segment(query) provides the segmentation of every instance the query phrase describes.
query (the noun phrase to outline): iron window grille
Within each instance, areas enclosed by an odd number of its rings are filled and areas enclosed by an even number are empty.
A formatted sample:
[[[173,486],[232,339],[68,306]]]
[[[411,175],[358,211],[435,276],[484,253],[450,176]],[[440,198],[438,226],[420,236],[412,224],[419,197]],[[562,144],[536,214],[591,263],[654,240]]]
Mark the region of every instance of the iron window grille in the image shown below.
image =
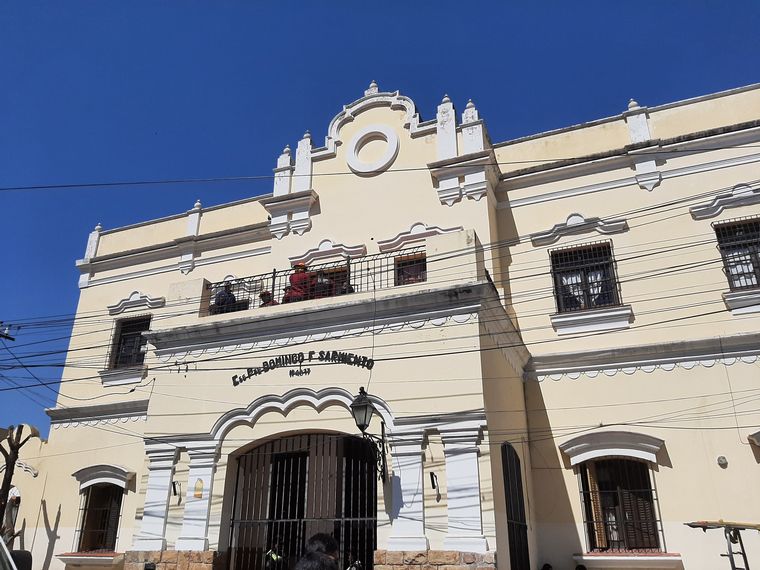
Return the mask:
[[[343,295],[426,281],[427,277],[425,251],[424,246],[416,246],[401,250],[318,264],[310,264],[306,270],[308,278],[298,295],[292,294],[294,268],[282,270],[273,269],[271,272],[207,285],[210,295],[209,303],[204,309],[212,315],[265,307],[274,305]],[[270,297],[261,297],[264,292],[269,292]]]
[[[144,316],[117,321],[110,359],[110,369],[116,369],[140,366],[144,363],[147,340],[141,333],[150,330],[151,315]]]
[[[93,485],[83,490],[80,503],[78,534],[76,541],[76,552],[114,552],[117,544],[119,527],[124,489],[116,485],[105,483]]]
[[[744,218],[713,225],[718,242],[718,248],[721,254],[725,273],[731,290],[736,291],[757,288],[760,283],[760,218]]]
[[[589,552],[658,552],[662,550],[662,526],[658,514],[657,494],[651,482],[648,465],[644,462],[626,459],[604,459],[584,462],[580,467],[581,483],[581,498],[584,509],[584,524]]]
[[[558,313],[578,311],[620,305],[621,303],[610,242],[599,242],[578,247],[556,249],[550,252],[551,266],[554,290]]]

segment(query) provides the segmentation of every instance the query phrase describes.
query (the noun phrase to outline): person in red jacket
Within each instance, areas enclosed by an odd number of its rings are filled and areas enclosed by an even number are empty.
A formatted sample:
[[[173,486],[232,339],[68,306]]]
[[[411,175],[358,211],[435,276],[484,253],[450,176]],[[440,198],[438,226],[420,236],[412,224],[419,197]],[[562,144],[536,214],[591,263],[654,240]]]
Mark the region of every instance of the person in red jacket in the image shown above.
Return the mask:
[[[289,278],[290,285],[286,289],[282,301],[284,303],[296,302],[308,299],[313,288],[313,275],[307,271],[306,263],[302,262],[297,262],[294,266],[294,271]]]

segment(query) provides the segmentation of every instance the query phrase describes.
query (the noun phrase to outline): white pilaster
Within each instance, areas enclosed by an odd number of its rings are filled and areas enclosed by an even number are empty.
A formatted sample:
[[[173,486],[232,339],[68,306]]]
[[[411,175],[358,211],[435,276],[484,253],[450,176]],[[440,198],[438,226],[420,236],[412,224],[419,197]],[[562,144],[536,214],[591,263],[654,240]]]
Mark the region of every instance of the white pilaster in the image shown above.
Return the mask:
[[[200,551],[208,549],[208,530],[214,475],[218,458],[216,443],[204,444],[188,449],[190,459],[189,474],[187,484],[182,529],[175,546],[176,550],[191,550]]]
[[[482,529],[481,504],[477,440],[479,436],[479,429],[472,429],[441,432],[444,449],[446,471],[448,506],[448,531],[444,541],[444,549],[471,552],[485,552],[489,549]]]
[[[640,107],[636,101],[631,99],[628,105],[628,111],[623,114],[628,127],[630,139],[632,143],[639,143],[651,140],[651,135],[648,122],[647,109]]]
[[[195,248],[195,241],[191,239],[184,239],[180,244],[181,250],[179,264],[180,271],[185,274],[191,273],[195,266],[195,259],[196,255]],[[186,237],[193,238],[199,235],[202,205],[199,199],[197,199],[192,209],[187,212],[187,216]]]
[[[463,152],[465,154],[481,151],[485,149],[484,129],[477,110],[472,100],[469,100],[465,109],[462,115],[462,130]]]
[[[448,95],[445,95],[437,110],[436,138],[437,150],[437,159],[442,160],[458,156],[457,147],[456,118],[453,105]]]
[[[294,193],[311,190],[312,186],[312,159],[311,154],[312,148],[310,131],[306,131],[302,138],[299,142],[296,150],[295,167],[294,172],[293,189]]]
[[[84,269],[85,266],[89,267],[89,263],[92,258],[96,256],[99,243],[100,235],[102,231],[102,227],[100,223],[98,223],[88,237],[84,259],[77,263],[77,265],[81,265]],[[92,274],[87,268],[87,270],[83,269],[78,281],[78,286],[81,288],[87,287]]]
[[[658,147],[654,145],[628,153],[632,156],[636,182],[641,188],[651,192],[661,183],[662,177],[657,164],[655,153]],[[644,143],[652,140],[646,107],[641,107],[635,100],[631,99],[628,105],[628,110],[622,114],[627,124],[631,143],[634,144]]]
[[[172,479],[178,455],[178,448],[167,444],[151,444],[146,446],[146,451],[149,461],[149,469],[141,527],[139,533],[134,537],[132,550],[153,551],[165,549],[166,544],[165,533],[169,499]]]
[[[394,481],[392,493],[393,511],[398,513],[392,524],[392,533],[388,540],[388,550],[399,551],[416,551],[428,549],[428,541],[425,535],[424,520],[422,445],[422,434],[411,436],[409,441],[399,440],[392,444],[392,452],[394,476]]]
[[[282,196],[290,193],[293,170],[290,147],[286,145],[277,161],[277,166],[274,170],[274,180],[273,197]]]

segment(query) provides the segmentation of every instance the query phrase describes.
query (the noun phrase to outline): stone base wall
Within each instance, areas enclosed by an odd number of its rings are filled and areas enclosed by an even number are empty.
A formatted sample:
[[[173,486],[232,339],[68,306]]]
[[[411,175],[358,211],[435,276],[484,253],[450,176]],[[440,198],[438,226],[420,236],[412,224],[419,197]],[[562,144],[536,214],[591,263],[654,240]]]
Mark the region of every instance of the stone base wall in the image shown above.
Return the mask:
[[[217,570],[224,567],[224,558],[214,551],[187,551],[165,550],[163,551],[130,551],[125,554],[124,570],[144,570],[145,563],[154,563],[157,570]]]
[[[374,570],[495,570],[495,552],[477,553],[454,551],[440,551],[436,550],[422,551],[397,551],[377,550],[374,554]]]

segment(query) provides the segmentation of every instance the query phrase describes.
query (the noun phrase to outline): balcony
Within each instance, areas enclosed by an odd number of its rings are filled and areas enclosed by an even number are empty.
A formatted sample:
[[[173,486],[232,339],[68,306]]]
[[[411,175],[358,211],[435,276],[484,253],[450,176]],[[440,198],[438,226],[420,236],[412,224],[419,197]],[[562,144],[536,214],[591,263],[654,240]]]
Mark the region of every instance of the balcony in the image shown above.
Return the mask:
[[[425,246],[421,245],[401,250],[332,262],[272,271],[267,273],[221,282],[207,284],[209,299],[203,315],[216,315],[317,299],[348,295],[427,281],[427,267]]]

